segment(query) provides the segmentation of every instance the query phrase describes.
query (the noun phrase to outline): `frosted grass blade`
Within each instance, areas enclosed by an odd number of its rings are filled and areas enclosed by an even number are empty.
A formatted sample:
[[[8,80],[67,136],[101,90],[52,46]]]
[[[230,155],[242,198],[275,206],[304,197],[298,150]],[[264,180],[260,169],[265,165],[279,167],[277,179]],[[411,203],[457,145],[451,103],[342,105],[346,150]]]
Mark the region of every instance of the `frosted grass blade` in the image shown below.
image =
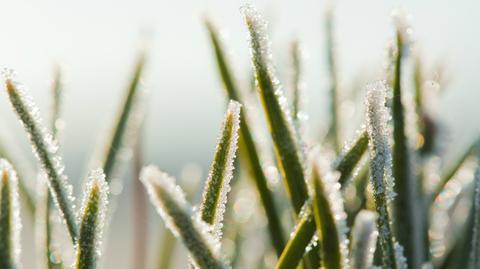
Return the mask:
[[[251,58],[256,77],[257,84],[272,138],[274,142],[277,157],[282,175],[286,182],[287,190],[290,196],[295,212],[299,213],[308,195],[303,167],[298,145],[287,106],[288,104],[277,78],[275,77],[272,63],[266,23],[258,12],[251,5],[246,5],[242,7],[242,12],[248,29],[251,49]]]
[[[247,113],[244,107],[240,110],[240,116],[242,119],[240,123],[240,133],[239,144],[240,148],[245,148],[245,150],[240,150],[240,154],[246,153],[247,164],[251,170],[253,178],[260,196],[267,217],[270,236],[273,245],[276,251],[277,255],[280,255],[285,244],[285,240],[282,231],[279,215],[274,200],[273,195],[267,184],[267,179],[262,167],[257,147],[255,144],[248,121]],[[220,38],[217,30],[209,20],[205,19],[206,24],[214,50],[217,64],[228,98],[242,103],[238,89],[231,72],[231,68],[229,64]]]
[[[393,148],[393,176],[395,179],[395,184],[394,189],[397,194],[395,201],[393,203],[393,218],[396,237],[398,241],[404,248],[408,262],[413,268],[417,268],[421,266],[423,257],[423,249],[421,241],[422,239],[420,225],[418,225],[419,219],[423,215],[419,210],[418,203],[422,202],[417,199],[420,190],[418,188],[413,175],[410,152],[406,131],[405,116],[405,110],[402,101],[403,92],[401,80],[402,80],[402,66],[404,46],[404,34],[400,28],[397,33],[397,52],[394,70],[392,109],[393,125],[393,137],[394,141]]]
[[[474,192],[472,209],[473,219],[473,229],[472,234],[470,255],[469,260],[469,264],[470,268],[480,268],[480,156],[477,156],[477,168],[475,173],[474,182]]]
[[[347,229],[346,224],[346,214],[343,208],[343,201],[340,192],[340,186],[334,174],[328,172],[323,175],[320,174],[320,167],[316,160],[313,163],[311,178],[310,182],[313,200],[313,209],[317,231],[321,242],[322,258],[323,267],[330,269],[349,268],[348,253],[348,240],[346,236]]]
[[[109,189],[105,177],[105,173],[100,169],[91,172],[86,188],[81,210],[80,209],[81,215],[79,220],[80,226],[79,236],[76,248],[76,253],[75,268],[80,269],[92,269],[97,267],[97,260],[101,253],[101,247],[102,235],[108,203]]]
[[[150,196],[152,202],[163,219],[166,225],[175,236],[181,239],[188,250],[196,267],[196,268],[207,269],[227,268],[222,261],[218,259],[216,252],[218,247],[209,233],[207,228],[201,224],[201,220],[191,218],[192,210],[185,199],[185,195],[179,186],[175,185],[175,180],[153,166],[148,166],[142,169],[141,178]]]
[[[132,79],[129,86],[126,91],[122,106],[118,114],[119,116],[115,123],[114,127],[112,131],[112,135],[106,146],[106,151],[102,163],[104,172],[106,176],[107,182],[110,182],[115,171],[115,167],[122,144],[125,138],[125,134],[128,128],[129,121],[132,113],[134,112],[139,89],[140,80],[145,64],[146,55],[142,52],[137,61]]]
[[[302,107],[302,82],[301,80],[302,76],[302,72],[301,53],[299,41],[297,40],[292,42],[290,50],[291,54],[292,70],[292,117],[296,123],[299,119],[299,115],[301,115]]]
[[[360,133],[353,143],[340,156],[334,165],[335,168],[340,174],[339,182],[343,189],[346,185],[347,181],[350,177],[356,166],[366,151],[368,147],[368,135],[365,130],[360,132]]]
[[[64,166],[60,157],[57,153],[58,148],[52,138],[42,125],[38,110],[29,97],[27,97],[20,85],[12,80],[11,75],[6,74],[6,89],[12,106],[28,134],[34,152],[38,160],[48,177],[49,187],[53,198],[67,227],[72,242],[76,241],[78,234],[72,186],[69,183],[64,171]]]
[[[377,223],[377,228],[379,231],[379,242],[382,252],[382,266],[386,269],[397,268],[393,234],[390,225],[390,218],[388,210],[388,201],[394,198],[393,187],[393,180],[391,177],[391,153],[388,141],[388,129],[387,122],[390,117],[389,112],[386,107],[386,101],[387,87],[384,82],[378,82],[367,86],[366,108],[367,128],[369,139],[370,163],[370,171],[374,194],[375,204],[375,208],[378,214]]]
[[[376,221],[376,217],[375,213],[365,210],[361,210],[358,214],[355,219],[351,237],[352,237],[351,252],[351,265],[352,269],[369,269],[372,267],[374,250],[375,250],[377,240],[378,232],[375,225]]]
[[[16,173],[10,163],[4,159],[0,159],[0,268],[9,269],[13,269],[20,268],[19,260],[20,250],[20,232],[21,228],[20,211],[18,196],[18,181]]]
[[[231,188],[230,183],[233,176],[234,163],[237,147],[238,133],[240,126],[240,113],[241,105],[235,101],[230,101],[226,115],[223,123],[222,130],[215,152],[214,158],[211,165],[208,177],[205,184],[202,201],[200,207],[200,215],[202,220],[206,223],[211,226],[212,234],[216,240],[220,241],[222,236],[223,216],[226,209],[227,195]]]

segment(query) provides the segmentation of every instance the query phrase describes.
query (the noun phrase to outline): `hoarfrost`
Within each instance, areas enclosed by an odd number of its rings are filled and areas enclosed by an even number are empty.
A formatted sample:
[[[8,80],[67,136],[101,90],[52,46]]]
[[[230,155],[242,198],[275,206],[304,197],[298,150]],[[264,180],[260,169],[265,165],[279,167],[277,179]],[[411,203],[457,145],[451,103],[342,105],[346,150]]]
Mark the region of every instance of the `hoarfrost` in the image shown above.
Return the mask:
[[[352,232],[352,243],[351,264],[352,268],[365,269],[371,268],[373,260],[373,256],[375,251],[378,233],[376,227],[376,214],[371,211],[364,210],[360,211],[355,219],[355,221]]]

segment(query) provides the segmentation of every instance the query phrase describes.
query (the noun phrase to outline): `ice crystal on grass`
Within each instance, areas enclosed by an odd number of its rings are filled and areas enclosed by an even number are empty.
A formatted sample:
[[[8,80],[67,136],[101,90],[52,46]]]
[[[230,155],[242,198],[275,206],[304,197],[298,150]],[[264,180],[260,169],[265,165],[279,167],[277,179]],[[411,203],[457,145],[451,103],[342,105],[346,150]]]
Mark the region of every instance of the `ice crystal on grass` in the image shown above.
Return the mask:
[[[223,217],[226,209],[227,195],[231,188],[230,184],[233,174],[235,156],[237,148],[238,132],[240,124],[240,111],[241,105],[235,101],[230,101],[226,115],[224,120],[221,134],[216,149],[215,154],[204,189],[200,212],[202,220],[211,225],[212,233],[216,240],[220,240],[222,236],[222,227]]]
[[[4,159],[0,159],[0,268],[11,269],[20,268],[19,259],[21,249],[20,246],[20,232],[22,224],[21,225],[18,191],[18,181],[16,172],[8,161]]]
[[[81,214],[79,221],[80,226],[79,235],[76,247],[76,255],[75,268],[82,269],[96,268],[97,259],[101,254],[101,244],[103,229],[105,221],[106,212],[108,204],[109,188],[105,178],[105,175],[101,169],[97,169],[90,173],[84,196],[82,203]]]
[[[64,173],[64,166],[61,158],[57,153],[58,147],[56,143],[43,125],[38,109],[31,98],[26,94],[21,84],[14,81],[14,76],[12,71],[4,71],[6,88],[12,107],[17,114],[27,133],[31,143],[35,155],[48,177],[48,184],[55,202],[58,207],[70,234],[72,241],[75,241],[78,233],[76,219],[76,214],[72,187],[68,181],[67,177]]]
[[[472,244],[469,261],[470,268],[480,268],[480,160],[477,156],[477,168],[475,173],[474,182],[474,189],[473,212],[473,217],[474,221],[472,235]]]
[[[217,242],[214,240],[209,231],[209,227],[202,221],[198,218],[198,214],[194,214],[192,209],[185,199],[185,195],[179,186],[175,184],[175,179],[171,177],[154,166],[143,167],[140,178],[146,187],[152,202],[168,228],[177,238],[181,239],[191,255],[192,260],[196,268],[206,269],[229,268],[219,258],[215,250]]]
[[[365,210],[363,210],[358,213],[352,230],[351,261],[351,265],[353,269],[368,269],[372,267],[373,257],[376,245],[378,233],[375,225],[376,219],[375,213]]]

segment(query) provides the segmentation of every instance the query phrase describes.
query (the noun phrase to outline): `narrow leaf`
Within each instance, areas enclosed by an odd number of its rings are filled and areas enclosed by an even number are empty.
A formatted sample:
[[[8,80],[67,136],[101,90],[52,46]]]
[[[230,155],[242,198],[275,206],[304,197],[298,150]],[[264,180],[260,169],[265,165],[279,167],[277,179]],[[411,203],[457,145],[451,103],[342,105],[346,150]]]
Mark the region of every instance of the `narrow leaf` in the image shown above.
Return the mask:
[[[335,175],[327,172],[321,175],[320,166],[315,159],[313,163],[312,173],[310,182],[312,191],[313,203],[313,210],[318,234],[320,238],[322,254],[322,262],[324,267],[328,269],[337,269],[344,268],[349,266],[348,257],[348,240],[346,236],[347,229],[346,224],[346,214],[344,210],[343,202],[340,190],[340,186]]]
[[[200,206],[200,214],[203,221],[212,227],[212,234],[216,240],[220,240],[222,236],[222,229],[223,216],[226,209],[225,205],[227,201],[227,195],[230,190],[230,182],[233,176],[233,164],[237,148],[238,132],[240,125],[240,113],[241,105],[235,101],[230,101],[224,120],[221,134],[216,149],[213,161],[210,168],[209,174],[204,187],[202,202]]]
[[[276,207],[272,193],[268,186],[266,176],[263,170],[257,148],[252,135],[245,108],[241,108],[240,115],[242,119],[240,123],[240,133],[239,144],[241,148],[245,148],[244,152],[240,149],[240,153],[245,152],[249,167],[252,172],[252,177],[254,180],[267,216],[270,238],[278,256],[282,252],[285,242],[278,211]],[[231,72],[231,68],[228,62],[217,30],[207,18],[205,21],[214,50],[218,67],[228,98],[242,103],[238,89]]]
[[[75,268],[80,269],[91,269],[97,267],[97,260],[101,253],[101,244],[103,229],[108,202],[109,189],[105,179],[105,175],[101,169],[98,169],[91,172],[86,188],[85,195],[82,202],[81,215],[79,220],[80,226],[79,236],[76,248],[76,253]]]
[[[290,50],[291,54],[292,74],[292,117],[295,122],[298,122],[302,112],[302,93],[303,89],[302,84],[302,64],[300,44],[298,40],[292,42]]]
[[[10,102],[13,108],[23,125],[28,135],[34,152],[38,160],[48,177],[48,184],[54,200],[67,227],[70,236],[73,242],[75,242],[78,234],[72,186],[70,184],[67,177],[64,173],[64,166],[61,158],[57,153],[58,148],[51,135],[47,133],[46,129],[42,125],[38,109],[30,98],[25,93],[19,83],[12,81],[12,74],[6,74],[6,87]]]
[[[163,219],[166,225],[175,236],[181,239],[186,247],[189,251],[196,268],[207,269],[226,268],[225,264],[217,257],[217,249],[218,247],[209,233],[207,228],[201,223],[201,219],[191,219],[192,211],[185,198],[185,195],[179,186],[175,185],[175,180],[153,166],[148,166],[142,169],[141,179],[147,189],[152,202]]]
[[[375,208],[378,214],[377,223],[377,228],[379,231],[379,241],[382,253],[382,258],[383,268],[397,268],[394,244],[394,240],[390,223],[390,219],[388,209],[388,201],[394,198],[393,187],[393,179],[391,176],[391,152],[388,140],[389,136],[387,122],[390,117],[389,112],[386,107],[386,101],[387,87],[384,82],[378,82],[367,86],[366,108],[367,128],[369,138],[370,160],[370,171],[374,194],[375,204]]]
[[[363,129],[353,143],[348,147],[347,147],[337,160],[334,165],[335,169],[340,173],[339,183],[341,184],[342,190],[346,185],[347,181],[350,177],[356,166],[366,151],[368,147],[368,136],[367,132]]]
[[[4,159],[0,159],[0,268],[11,269],[20,268],[19,259],[20,251],[20,232],[21,228],[20,211],[18,196],[18,191],[17,187],[18,181],[16,174],[9,162]]]
[[[352,232],[351,257],[351,263],[352,269],[369,269],[372,267],[373,257],[376,245],[378,233],[375,225],[376,221],[376,217],[375,213],[365,210],[361,210],[358,214],[355,219],[355,221]]]
[[[242,12],[248,29],[251,49],[251,58],[261,99],[267,119],[271,135],[274,143],[281,172],[287,186],[287,190],[291,198],[294,210],[298,214],[306,200],[308,194],[305,180],[304,169],[299,152],[299,148],[294,131],[291,118],[287,107],[288,103],[284,95],[279,82],[274,73],[273,65],[271,62],[271,55],[266,23],[260,14],[251,5],[246,5],[242,7]]]
[[[475,173],[474,182],[474,195],[472,208],[473,216],[473,223],[474,221],[473,227],[471,244],[472,244],[470,252],[469,263],[470,268],[480,268],[480,159],[477,155],[477,168]]]

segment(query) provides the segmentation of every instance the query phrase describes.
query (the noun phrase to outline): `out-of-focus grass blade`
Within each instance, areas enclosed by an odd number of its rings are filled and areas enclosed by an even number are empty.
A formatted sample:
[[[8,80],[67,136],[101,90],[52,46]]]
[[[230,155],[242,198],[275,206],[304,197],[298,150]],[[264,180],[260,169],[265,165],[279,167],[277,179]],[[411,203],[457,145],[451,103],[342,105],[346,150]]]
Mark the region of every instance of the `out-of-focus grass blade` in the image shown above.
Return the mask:
[[[472,207],[473,222],[473,227],[471,243],[471,249],[469,255],[470,255],[469,260],[469,264],[470,268],[480,268],[480,156],[477,156],[477,168],[475,173],[474,182],[474,193]]]
[[[16,173],[10,163],[4,159],[0,159],[0,268],[5,269],[13,269],[20,268],[19,260],[20,248],[20,232],[21,226],[17,186],[18,182],[16,175]]]
[[[300,113],[302,109],[302,88],[301,81],[302,71],[301,54],[300,45],[298,40],[294,40],[291,45],[290,51],[291,53],[292,71],[292,117],[294,121],[298,121]]]
[[[402,101],[403,92],[401,83],[402,77],[402,64],[404,49],[404,34],[400,28],[396,34],[397,48],[397,52],[394,70],[392,109],[393,127],[393,137],[394,141],[393,148],[393,176],[395,179],[395,184],[394,189],[397,195],[393,203],[393,215],[395,235],[399,243],[404,247],[407,259],[410,266],[417,268],[421,266],[423,258],[423,248],[421,243],[423,239],[421,235],[421,228],[418,224],[423,222],[419,220],[424,214],[418,210],[423,210],[419,205],[418,194],[419,190],[413,176],[411,161],[410,151],[406,134],[405,115],[405,110]]]
[[[306,251],[307,247],[311,242],[316,230],[315,222],[313,214],[310,208],[311,204],[306,204],[305,209],[300,215],[295,229],[286,245],[284,250],[281,255],[275,268],[276,269],[285,269],[296,268],[300,262]]]
[[[230,182],[233,176],[234,162],[237,147],[238,133],[240,126],[240,114],[241,104],[235,101],[230,101],[226,115],[223,124],[222,131],[216,149],[215,153],[205,185],[203,195],[202,202],[200,206],[200,215],[202,220],[212,227],[212,234],[217,240],[221,240],[223,217],[226,209],[225,205],[227,201],[227,195],[230,189]]]
[[[240,128],[240,134],[239,143],[240,147],[246,150],[240,150],[241,155],[243,151],[247,155],[245,159],[248,161],[248,165],[251,170],[253,178],[260,196],[267,217],[271,242],[279,256],[282,251],[285,243],[279,216],[272,193],[268,187],[267,181],[253,137],[251,133],[245,108],[243,107],[240,112],[241,117]],[[212,23],[207,18],[205,21],[215,53],[217,65],[227,94],[230,99],[243,103],[231,72],[231,68],[228,63],[222,44],[216,29]]]
[[[137,61],[133,76],[124,98],[124,100],[118,115],[119,115],[112,131],[112,135],[108,143],[102,163],[104,172],[106,176],[107,182],[110,182],[115,171],[115,165],[119,154],[119,150],[122,146],[127,129],[130,117],[134,109],[135,103],[137,99],[139,86],[141,77],[145,64],[146,57],[144,52],[142,52]]]
[[[350,176],[351,176],[354,169],[366,151],[368,147],[368,134],[364,129],[360,134],[355,140],[352,144],[339,158],[336,162],[334,166],[336,170],[340,172],[339,184],[341,184],[342,190],[346,185],[346,183]]]
[[[101,240],[108,203],[109,188],[102,170],[98,169],[93,171],[90,175],[82,205],[80,220],[79,219],[80,227],[79,236],[76,248],[76,258],[74,267],[77,269],[93,269],[97,267],[97,260],[101,250]]]
[[[370,171],[374,194],[375,204],[375,208],[378,214],[377,223],[377,228],[379,232],[379,243],[382,253],[382,268],[397,268],[397,261],[395,253],[394,240],[393,234],[390,225],[390,218],[388,208],[388,201],[393,198],[392,188],[391,175],[389,170],[391,169],[391,156],[390,147],[388,143],[388,130],[387,121],[389,117],[389,113],[386,107],[386,101],[387,87],[382,81],[377,83],[368,85],[367,88],[366,107],[367,129],[369,137],[370,161]]]
[[[351,255],[351,265],[352,269],[370,269],[372,266],[374,252],[376,245],[378,233],[375,225],[376,221],[376,217],[375,213],[365,210],[361,210],[356,217],[352,232]]]
[[[38,110],[31,100],[23,91],[18,83],[12,81],[7,73],[6,86],[8,95],[13,108],[17,114],[25,129],[28,134],[33,150],[43,169],[47,174],[49,182],[49,187],[55,202],[58,207],[67,227],[72,242],[76,241],[78,234],[78,230],[74,205],[73,191],[64,172],[64,166],[60,157],[57,153],[58,148],[52,140],[51,136],[47,133],[41,122]]]
[[[196,268],[207,269],[222,269],[227,267],[218,257],[216,253],[218,248],[206,227],[201,226],[200,220],[191,218],[192,210],[185,199],[185,195],[179,186],[175,185],[175,180],[153,166],[148,166],[142,169],[141,179],[147,189],[152,202],[163,219],[166,225],[176,237],[180,238],[189,251]]]
[[[311,181],[311,185],[313,200],[313,210],[318,234],[320,238],[322,254],[322,263],[325,268],[330,269],[340,269],[349,266],[348,261],[348,241],[345,234],[347,230],[345,221],[346,215],[343,208],[343,202],[340,192],[338,182],[333,174],[320,175],[320,168],[316,161],[313,162]]]

